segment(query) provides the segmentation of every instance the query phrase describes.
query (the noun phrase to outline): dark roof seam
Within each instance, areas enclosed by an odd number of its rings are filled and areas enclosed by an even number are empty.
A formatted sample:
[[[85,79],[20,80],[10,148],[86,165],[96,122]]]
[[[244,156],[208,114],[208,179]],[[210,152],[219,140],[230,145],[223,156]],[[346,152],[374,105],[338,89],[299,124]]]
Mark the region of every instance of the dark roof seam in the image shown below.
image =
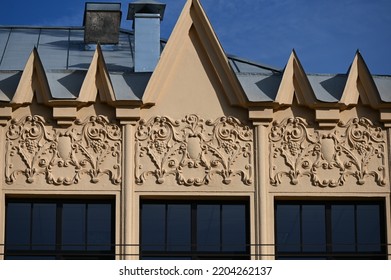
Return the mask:
[[[128,34],[129,48],[130,46],[131,58],[133,62],[134,60],[134,52],[132,44],[131,36],[129,35]]]
[[[231,66],[233,64],[238,74],[239,73],[241,72],[239,68],[235,62],[235,61],[231,59],[231,63],[232,61]]]
[[[6,49],[7,49],[11,34],[11,33],[13,29],[12,26],[9,31],[8,37],[3,51],[2,55],[0,59],[0,67],[2,63],[5,55]]]
[[[68,40],[67,53],[66,66],[66,70],[69,70],[69,61],[70,51],[71,37],[70,39],[71,35],[71,30],[69,27],[68,32]]]
[[[42,28],[40,28],[39,30],[36,46],[37,51],[39,48],[40,41],[42,30]]]

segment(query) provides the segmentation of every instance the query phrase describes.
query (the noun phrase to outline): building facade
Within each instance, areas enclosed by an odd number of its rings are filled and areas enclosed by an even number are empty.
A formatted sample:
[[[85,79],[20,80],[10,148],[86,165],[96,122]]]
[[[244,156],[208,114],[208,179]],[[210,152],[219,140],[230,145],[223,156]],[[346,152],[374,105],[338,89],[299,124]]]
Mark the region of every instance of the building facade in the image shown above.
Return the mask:
[[[371,75],[360,53],[356,53],[347,75],[313,75],[305,73],[297,55],[293,50],[284,70],[279,70],[225,54],[198,0],[188,0],[168,42],[160,40],[159,24],[164,14],[164,5],[149,1],[137,1],[129,5],[128,18],[134,21],[134,31],[119,29],[120,4],[87,3],[83,28],[0,27],[0,135],[1,139],[0,154],[0,257],[6,259],[251,259],[357,259],[388,259],[391,246],[390,171],[391,77]]]

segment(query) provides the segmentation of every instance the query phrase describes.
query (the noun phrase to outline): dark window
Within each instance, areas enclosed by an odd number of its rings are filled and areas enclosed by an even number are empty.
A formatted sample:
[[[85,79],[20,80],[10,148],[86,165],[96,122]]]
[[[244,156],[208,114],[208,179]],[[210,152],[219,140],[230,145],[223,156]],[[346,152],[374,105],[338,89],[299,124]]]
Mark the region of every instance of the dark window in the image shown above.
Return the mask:
[[[276,228],[276,250],[277,258],[282,259],[303,259],[301,258],[309,259],[313,258],[318,259],[385,259],[387,256],[385,243],[385,228],[384,203],[377,201],[367,201],[355,202],[351,201],[299,202],[277,201],[275,210]]]
[[[248,206],[246,202],[229,202],[201,201],[194,202],[168,201],[154,201],[146,200],[141,203],[141,255],[142,259],[249,259],[249,244]]]
[[[6,259],[114,259],[114,202],[105,200],[23,200],[9,199],[6,203],[6,236],[5,255]]]

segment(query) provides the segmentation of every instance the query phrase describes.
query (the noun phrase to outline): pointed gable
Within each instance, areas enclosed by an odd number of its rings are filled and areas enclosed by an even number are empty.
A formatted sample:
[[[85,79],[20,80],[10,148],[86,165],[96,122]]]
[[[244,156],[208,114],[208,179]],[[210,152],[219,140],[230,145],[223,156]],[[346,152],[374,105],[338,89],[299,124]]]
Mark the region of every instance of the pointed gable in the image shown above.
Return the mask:
[[[306,74],[299,60],[295,51],[293,50],[284,71],[281,83],[280,84],[275,101],[279,104],[284,105],[292,105],[294,97],[295,96],[299,105],[304,105],[309,107],[313,107],[317,102],[316,98]]]
[[[92,103],[96,101],[98,93],[101,101],[111,104],[115,101],[115,97],[109,74],[106,65],[100,45],[98,44],[93,57],[80,91],[77,101],[84,103]]]
[[[360,98],[362,104],[371,106],[373,108],[379,108],[382,102],[375,84],[372,76],[361,54],[357,51],[349,71],[348,77],[342,97],[340,102],[346,106],[357,105]]]
[[[40,58],[36,48],[34,48],[31,53],[24,68],[23,72],[16,90],[14,95],[10,103],[19,105],[32,103],[35,94],[38,103],[48,104],[51,97],[50,91],[46,75]]]
[[[174,110],[179,103],[182,109],[195,111],[202,110],[206,103],[210,109],[214,106],[224,107],[231,106],[245,106],[247,99],[235,75],[229,65],[228,60],[200,4],[198,0],[188,0],[176,25],[163,51],[159,62],[150,80],[143,97],[143,103],[168,110]]]

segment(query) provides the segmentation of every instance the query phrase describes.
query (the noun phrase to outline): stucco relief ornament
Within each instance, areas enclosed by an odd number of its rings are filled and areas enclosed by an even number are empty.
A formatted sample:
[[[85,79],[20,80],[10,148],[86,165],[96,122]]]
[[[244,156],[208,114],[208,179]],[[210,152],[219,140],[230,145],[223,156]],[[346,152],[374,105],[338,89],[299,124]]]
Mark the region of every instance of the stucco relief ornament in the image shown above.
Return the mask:
[[[306,121],[301,118],[288,118],[279,123],[274,122],[269,135],[270,147],[270,183],[275,186],[280,185],[284,176],[288,177],[293,185],[298,184],[300,177],[305,176],[309,177],[313,185],[323,187],[335,187],[344,185],[349,176],[354,176],[358,185],[363,185],[368,177],[372,177],[379,186],[385,185],[386,170],[385,165],[385,135],[381,128],[374,126],[367,118],[354,118],[346,123],[340,122],[336,128],[328,133],[321,134],[318,132],[310,133]]]
[[[274,121],[269,135],[270,145],[270,169],[270,181],[272,185],[279,185],[283,176],[287,176],[290,180],[291,184],[295,185],[298,184],[299,177],[304,176],[311,176],[311,168],[314,162],[313,156],[320,148],[318,144],[318,135],[311,135],[306,128],[307,122],[301,118],[288,118],[279,123]],[[274,160],[280,158],[282,158],[286,167],[283,172],[281,166],[275,165]]]
[[[222,117],[214,121],[205,121],[195,114],[187,116],[181,120],[173,120],[167,117],[154,117],[147,121],[141,119],[136,134],[136,180],[137,184],[143,184],[149,176],[154,176],[158,184],[164,183],[167,177],[172,176],[179,185],[192,186],[208,185],[215,175],[220,175],[224,184],[229,184],[234,176],[239,176],[244,184],[248,185],[252,183],[251,173],[252,131],[238,120],[232,117]]]
[[[97,183],[103,174],[107,174],[113,184],[119,184],[121,180],[121,131],[117,125],[110,124],[104,116],[93,116],[83,121],[77,119],[68,130],[59,132],[49,126],[41,116],[28,116],[18,121],[11,120],[6,136],[6,182],[10,184],[14,183],[19,175],[25,175],[27,183],[32,183],[40,175],[44,175],[46,183],[57,185],[69,185],[78,183],[84,174],[89,175],[91,183]]]

